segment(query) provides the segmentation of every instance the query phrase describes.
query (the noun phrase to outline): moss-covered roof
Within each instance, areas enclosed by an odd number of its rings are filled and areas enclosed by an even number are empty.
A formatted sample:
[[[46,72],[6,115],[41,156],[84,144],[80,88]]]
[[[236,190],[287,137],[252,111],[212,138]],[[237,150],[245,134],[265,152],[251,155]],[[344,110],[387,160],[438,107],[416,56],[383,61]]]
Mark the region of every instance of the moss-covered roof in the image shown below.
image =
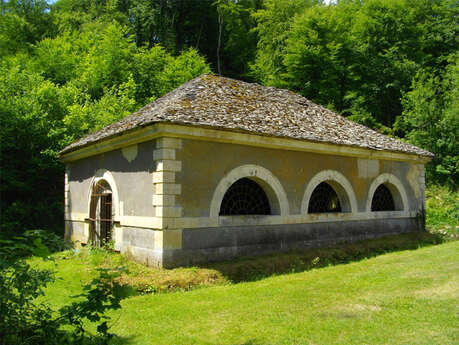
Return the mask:
[[[434,154],[415,146],[387,136],[349,120],[299,95],[289,91],[207,74],[204,74],[188,82],[123,119],[72,143],[62,150],[61,155],[128,131],[156,123],[171,123],[250,133],[268,136],[289,138],[317,142],[321,142],[379,150],[383,150],[429,156]]]

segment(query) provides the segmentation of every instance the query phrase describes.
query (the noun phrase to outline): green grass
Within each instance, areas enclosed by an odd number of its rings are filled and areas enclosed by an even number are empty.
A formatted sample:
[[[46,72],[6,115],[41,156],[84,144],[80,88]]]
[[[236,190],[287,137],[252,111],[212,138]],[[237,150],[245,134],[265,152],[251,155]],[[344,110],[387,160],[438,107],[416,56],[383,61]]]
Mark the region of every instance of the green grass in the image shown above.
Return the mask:
[[[138,293],[124,300],[121,310],[110,313],[112,329],[118,336],[115,343],[122,344],[386,344],[459,344],[459,240],[431,246],[441,240],[459,239],[459,195],[443,187],[431,186],[426,192],[426,227],[431,233],[409,234],[322,249],[235,260],[198,267],[180,268],[172,270],[151,269],[130,261],[115,253],[103,250],[79,249],[76,253],[72,250],[53,254],[54,261],[42,262],[38,259],[30,259],[33,265],[43,268],[47,267],[55,270],[57,280],[47,288],[45,299],[53,308],[72,302],[72,297],[82,292],[82,286],[95,276],[97,268],[125,267],[118,281],[133,287]]]
[[[305,271],[310,269],[369,258],[379,254],[398,250],[413,249],[442,242],[442,237],[425,232],[385,237],[352,243],[338,245],[334,247],[311,249],[293,252],[252,257],[244,257],[229,261],[205,264],[199,267],[188,267],[172,269],[162,269],[150,268],[132,261],[112,251],[103,249],[85,247],[53,254],[53,261],[43,262],[39,260],[31,261],[37,263],[40,267],[57,270],[62,279],[59,281],[65,284],[71,282],[76,286],[87,283],[96,275],[99,268],[119,270],[120,275],[116,280],[123,285],[128,285],[139,294],[186,291],[210,286],[257,280],[274,275]]]
[[[457,344],[459,340],[458,316],[459,312],[459,241],[454,241],[438,245],[390,253],[356,262],[314,269],[305,272],[285,274],[243,283],[220,285],[184,292],[141,295],[128,298],[122,302],[122,309],[112,313],[112,331],[119,336],[118,344],[393,344]],[[88,280],[91,275],[91,258],[62,259],[71,252],[56,254],[64,256],[56,260],[58,280],[47,289],[47,298],[52,305],[59,306],[70,301],[70,296],[80,292],[81,281]],[[101,258],[95,260],[100,264],[107,261]]]

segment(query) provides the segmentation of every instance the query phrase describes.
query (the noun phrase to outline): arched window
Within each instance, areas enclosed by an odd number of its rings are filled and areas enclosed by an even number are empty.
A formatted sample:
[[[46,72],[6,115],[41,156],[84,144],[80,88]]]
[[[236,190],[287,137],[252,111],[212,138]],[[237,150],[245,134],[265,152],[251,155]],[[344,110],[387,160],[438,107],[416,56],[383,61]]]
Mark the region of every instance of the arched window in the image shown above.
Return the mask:
[[[261,187],[254,181],[248,178],[241,178],[231,185],[224,195],[221,205],[219,214],[220,216],[237,215],[271,215],[271,209],[267,195]]]
[[[371,206],[371,211],[395,211],[395,204],[393,196],[389,188],[384,184],[380,184],[376,189],[373,196]]]
[[[366,206],[367,212],[390,211],[404,211],[408,210],[408,198],[404,186],[398,178],[392,174],[387,173],[383,173],[376,178],[372,183],[369,188]]]
[[[269,210],[265,210],[264,214],[275,215],[282,215],[284,216],[289,214],[289,203],[285,192],[280,182],[270,171],[263,167],[255,165],[249,164],[236,167],[227,173],[219,182],[214,192],[210,206],[210,218],[217,218],[223,214],[222,211],[223,200],[230,187],[238,181],[244,178],[248,179],[259,186],[268,200]],[[256,212],[259,214],[260,210]],[[225,211],[226,207],[223,207]]]
[[[301,211],[303,214],[310,213],[336,213],[340,212],[347,213],[357,212],[357,201],[352,186],[345,176],[338,171],[330,170],[323,170],[312,177],[308,183],[302,200]]]
[[[102,179],[94,184],[91,192],[90,213],[90,239],[91,243],[97,246],[103,245],[111,240],[113,223],[113,212],[114,210],[112,206],[112,190],[108,182]]]
[[[321,182],[314,190],[309,201],[308,209],[308,213],[321,213],[342,212],[341,204],[338,196],[335,190],[329,184],[325,182]]]

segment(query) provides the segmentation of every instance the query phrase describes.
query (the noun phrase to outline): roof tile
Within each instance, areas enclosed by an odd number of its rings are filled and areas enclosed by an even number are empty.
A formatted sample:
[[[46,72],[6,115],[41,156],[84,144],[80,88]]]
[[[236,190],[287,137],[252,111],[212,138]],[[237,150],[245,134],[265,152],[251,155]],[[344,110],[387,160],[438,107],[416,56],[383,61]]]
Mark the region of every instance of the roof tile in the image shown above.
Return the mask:
[[[160,122],[209,127],[279,137],[360,147],[376,150],[383,150],[429,156],[433,154],[418,147],[387,136],[349,120],[299,95],[287,90],[273,88],[212,75],[204,74],[188,82],[123,119],[72,143],[62,150],[61,155],[130,130]]]

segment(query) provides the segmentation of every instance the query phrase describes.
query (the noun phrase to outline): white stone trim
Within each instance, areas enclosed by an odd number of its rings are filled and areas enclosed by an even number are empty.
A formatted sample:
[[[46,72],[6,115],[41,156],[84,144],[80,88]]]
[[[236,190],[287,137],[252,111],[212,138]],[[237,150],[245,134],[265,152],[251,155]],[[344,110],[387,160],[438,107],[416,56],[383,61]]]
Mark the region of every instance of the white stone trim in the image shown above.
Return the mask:
[[[155,171],[159,172],[164,171],[180,172],[182,169],[182,163],[181,161],[171,160],[161,160],[156,163],[156,167]]]
[[[420,196],[418,205],[419,211],[420,211],[424,212],[425,210],[426,205],[425,204],[425,187],[426,189],[425,180],[425,169],[423,165],[422,168],[419,178],[419,182]]]
[[[175,149],[165,148],[160,148],[153,151],[153,158],[155,161],[160,160],[175,160]]]
[[[182,207],[180,206],[156,206],[155,209],[155,215],[156,217],[165,218],[174,218],[181,217],[182,215]]]
[[[174,206],[175,204],[175,195],[157,194],[155,195],[153,195],[153,205],[156,206]]]
[[[182,171],[182,162],[176,159],[176,150],[181,149],[183,145],[182,140],[177,138],[163,137],[157,139],[156,144],[156,149],[154,150],[153,157],[155,170],[153,173],[153,182],[154,194],[152,202],[156,219],[157,229],[168,230],[175,229],[173,219],[177,218],[182,216],[182,207],[176,204],[176,195],[181,194],[181,185],[176,183],[176,173]]]
[[[186,217],[174,219],[174,226],[186,229],[219,227],[223,226],[228,227],[253,226],[275,225],[296,224],[339,222],[384,219],[390,219],[413,218],[417,216],[415,212],[389,211],[385,212],[375,212],[369,213],[365,212],[351,213],[335,213],[307,214],[280,216],[233,216],[207,217]]]
[[[124,147],[121,149],[123,157],[130,163],[137,158],[138,152],[138,146],[139,145],[135,144],[125,147]]]
[[[91,195],[93,186],[101,180],[105,180],[110,186],[112,193],[112,203],[114,206],[114,221],[119,221],[120,213],[119,196],[117,186],[114,178],[110,171],[104,169],[100,169],[95,172],[94,176],[91,180],[89,189],[87,195],[87,216],[89,217],[90,213],[91,201]]]
[[[345,212],[357,213],[357,200],[352,186],[345,176],[339,172],[334,170],[325,170],[316,174],[309,182],[307,186],[302,200],[301,211],[302,214],[308,214],[309,200],[314,190],[321,182],[329,182],[332,186],[340,199],[341,206]]]
[[[369,213],[375,213],[371,211],[371,206],[373,197],[376,190],[379,185],[384,184],[388,187],[392,194],[395,203],[397,208],[401,208],[400,212],[401,211],[408,212],[408,200],[407,196],[406,191],[401,182],[395,175],[388,173],[383,173],[376,178],[372,183],[369,188],[367,200],[366,205],[366,211]],[[377,213],[382,213],[381,211]]]
[[[85,213],[76,212],[73,212],[69,213],[68,217],[65,218],[65,220],[77,222],[84,222],[88,215]]]
[[[270,225],[298,224],[332,222],[341,222],[363,220],[412,218],[416,217],[416,212],[412,211],[407,212],[403,211],[385,211],[383,212],[376,212],[340,213],[308,214],[280,216],[221,216],[216,218],[206,217],[189,217],[169,218],[138,216],[122,216],[120,219],[120,226],[154,229],[167,229],[186,228],[188,229],[227,226],[247,226]],[[77,213],[72,213],[66,222],[84,222],[85,214]]]
[[[165,183],[155,183],[155,194],[175,195],[180,195],[181,193],[181,184]]]
[[[68,166],[67,165],[65,169],[64,182],[64,219],[67,219],[69,216],[71,211],[70,206],[70,194],[69,175],[70,171]]]
[[[165,171],[160,171],[158,172],[153,172],[153,182],[154,184],[159,183],[174,183],[175,181],[175,172]]]
[[[168,148],[176,150],[178,149],[182,149],[182,146],[183,144],[181,140],[177,140],[177,138],[163,137],[157,139],[156,147],[159,148]]]
[[[124,216],[120,217],[120,225],[123,226],[127,226],[143,228],[155,229],[159,228],[160,223],[158,218],[156,217],[134,216]]]
[[[270,205],[272,209],[277,207],[277,212],[284,216],[289,214],[289,205],[286,193],[278,179],[266,168],[260,166],[249,164],[251,165],[242,165],[230,171],[226,176],[222,178],[214,192],[210,207],[210,217],[215,218],[219,217],[219,214],[221,203],[226,192],[231,185],[238,180],[245,177],[250,178],[259,183],[264,190],[270,200]],[[271,191],[266,189],[271,189],[273,193]]]
[[[191,126],[183,125],[161,123],[157,123],[150,126],[142,127],[115,137],[103,140],[62,155],[61,160],[65,162],[69,162],[110,151],[138,143],[144,142],[163,137],[192,139],[236,144],[268,148],[320,153],[333,155],[371,159],[397,161],[409,161],[419,163],[427,163],[433,158],[409,153],[373,150],[365,148],[327,143],[322,143],[286,138],[264,136],[255,134],[242,133]],[[180,148],[178,145],[173,147],[168,143],[169,148]]]

